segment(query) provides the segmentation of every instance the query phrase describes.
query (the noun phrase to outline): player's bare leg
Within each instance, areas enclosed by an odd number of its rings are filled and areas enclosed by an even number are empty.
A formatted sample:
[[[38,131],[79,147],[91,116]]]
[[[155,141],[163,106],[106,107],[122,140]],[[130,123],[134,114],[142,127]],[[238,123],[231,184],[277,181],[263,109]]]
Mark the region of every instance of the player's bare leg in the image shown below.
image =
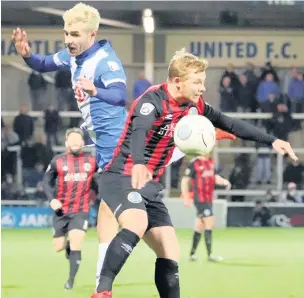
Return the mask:
[[[157,258],[155,266],[155,283],[161,298],[179,298],[180,296],[178,261],[180,256],[180,252],[178,240],[175,231],[173,227],[169,226],[165,226],[163,227],[156,227],[149,230],[145,235],[143,239],[156,254]]]
[[[223,260],[223,258],[218,256],[213,256],[211,255],[212,251],[212,232],[215,224],[215,220],[214,216],[209,216],[207,217],[203,217],[202,219],[204,223],[205,227],[204,235],[206,247],[208,255],[208,261],[213,262],[219,262]]]
[[[66,241],[66,237],[64,236],[60,237],[53,238],[53,245],[55,249],[56,252],[60,252],[65,249]]]
[[[65,289],[72,289],[74,284],[75,277],[79,268],[81,261],[81,252],[83,241],[86,235],[85,231],[80,230],[76,229],[72,229],[74,230],[69,231],[70,247],[70,253],[69,257],[70,267],[69,278],[65,285]]]
[[[195,254],[197,248],[201,238],[201,234],[204,229],[205,228],[204,223],[201,217],[197,217],[195,221],[195,224],[193,238],[192,246],[189,259],[192,261],[196,261],[197,259],[196,255]]]
[[[96,273],[96,289],[100,278],[100,274],[104,261],[107,250],[110,243],[116,235],[118,231],[119,226],[117,221],[114,215],[111,210],[103,200],[100,204],[98,212],[98,218],[97,229],[99,241],[98,258]]]

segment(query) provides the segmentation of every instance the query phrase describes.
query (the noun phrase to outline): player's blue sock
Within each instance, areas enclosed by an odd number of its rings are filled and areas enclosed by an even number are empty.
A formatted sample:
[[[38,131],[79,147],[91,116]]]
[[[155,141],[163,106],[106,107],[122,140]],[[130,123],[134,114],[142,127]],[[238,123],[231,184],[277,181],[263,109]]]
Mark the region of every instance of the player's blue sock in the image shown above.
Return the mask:
[[[178,266],[177,262],[169,259],[161,258],[157,258],[155,268],[155,283],[159,293],[160,298],[180,298],[179,274]]]
[[[99,284],[97,288],[97,293],[101,293],[104,291],[111,291],[113,282],[115,278],[123,266],[129,256],[140,239],[136,234],[131,231],[127,229],[122,229],[111,242],[108,248],[100,275]]]

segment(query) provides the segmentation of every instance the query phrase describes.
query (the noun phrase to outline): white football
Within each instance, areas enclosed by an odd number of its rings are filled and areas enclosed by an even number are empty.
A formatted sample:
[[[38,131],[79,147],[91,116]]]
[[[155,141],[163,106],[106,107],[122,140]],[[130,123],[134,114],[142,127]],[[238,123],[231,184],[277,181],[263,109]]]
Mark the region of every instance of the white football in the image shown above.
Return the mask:
[[[203,116],[199,115],[187,115],[180,119],[175,128],[174,133],[174,141],[176,145],[180,150],[186,154],[205,155],[209,154],[213,149],[215,145],[216,138],[216,134],[215,129],[213,125],[210,120]]]

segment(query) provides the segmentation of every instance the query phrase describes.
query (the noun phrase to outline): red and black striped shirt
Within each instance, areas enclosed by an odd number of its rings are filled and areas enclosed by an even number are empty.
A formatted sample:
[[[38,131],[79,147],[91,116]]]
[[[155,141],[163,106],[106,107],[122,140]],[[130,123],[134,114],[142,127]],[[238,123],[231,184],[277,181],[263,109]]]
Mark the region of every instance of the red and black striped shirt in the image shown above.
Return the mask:
[[[164,170],[170,160],[174,150],[174,130],[177,123],[182,117],[190,113],[203,115],[211,121],[215,127],[222,129],[233,134],[242,139],[260,142],[268,144],[272,144],[275,138],[260,131],[252,125],[239,119],[231,118],[212,108],[209,104],[205,103],[201,96],[197,104],[191,102],[184,104],[179,104],[169,93],[167,89],[167,82],[161,85],[151,86],[142,96],[135,100],[131,106],[125,126],[111,161],[106,167],[105,171],[127,175],[131,175],[131,170],[134,164],[145,164],[153,174],[153,180],[158,181]]]
[[[192,178],[192,190],[194,194],[194,199],[198,202],[213,202],[213,197],[215,185],[215,176],[214,163],[212,158],[196,158],[190,162],[185,172],[185,176]]]
[[[96,162],[95,157],[88,153],[83,152],[77,156],[70,153],[65,153],[55,156],[48,167],[43,180],[44,190],[49,200],[56,198],[61,202],[63,206],[62,209],[64,214],[68,213],[89,212],[89,200],[90,202],[89,194],[93,177],[96,170]]]
[[[202,99],[195,105],[191,103],[187,104],[181,105],[169,95],[167,88],[167,84],[153,86],[148,89],[148,91],[135,101],[130,108],[128,118],[124,130],[114,154],[113,158],[106,168],[106,171],[131,175],[131,170],[134,164],[145,164],[153,174],[153,179],[157,182],[164,170],[164,169],[169,162],[173,153],[175,146],[173,137],[176,124],[185,115],[192,111],[197,114],[203,114],[204,110],[204,103]]]

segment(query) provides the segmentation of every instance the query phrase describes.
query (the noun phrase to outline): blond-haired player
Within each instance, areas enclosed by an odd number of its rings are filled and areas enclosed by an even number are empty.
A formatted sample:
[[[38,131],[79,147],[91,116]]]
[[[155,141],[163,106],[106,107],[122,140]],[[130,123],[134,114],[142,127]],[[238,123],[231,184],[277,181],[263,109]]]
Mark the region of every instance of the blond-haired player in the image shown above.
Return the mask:
[[[204,102],[202,95],[205,89],[207,62],[183,50],[176,53],[169,66],[167,82],[157,86],[153,86],[132,104],[124,130],[111,162],[107,165],[100,178],[100,185],[103,190],[103,198],[115,215],[122,228],[109,245],[96,292],[92,294],[91,298],[101,298],[112,297],[112,289],[114,280],[140,239],[143,239],[156,254],[155,275],[155,283],[161,298],[180,298],[178,265],[179,253],[178,241],[167,209],[159,195],[163,187],[158,181],[173,154],[175,146],[173,138],[173,133],[176,123],[185,115],[191,113],[204,115],[217,127],[228,131],[241,138],[273,145],[274,149],[283,154],[286,152],[295,160],[295,154],[288,143],[261,132],[253,126],[243,121],[227,117]]]
[[[53,55],[40,55],[32,53],[28,40],[26,32],[19,28],[14,29],[12,37],[18,53],[22,56],[26,64],[31,68],[40,72],[56,71],[62,68],[67,68],[71,70],[71,78],[76,100],[84,122],[81,127],[88,131],[96,146],[96,157],[99,168],[103,169],[111,159],[118,140],[122,132],[126,117],[125,105],[127,97],[126,84],[126,77],[121,63],[109,41],[105,40],[95,41],[100,22],[100,14],[94,7],[80,3],[64,13],[63,18],[64,23],[63,34],[66,48]],[[118,225],[113,215],[105,203],[101,203],[98,216],[99,254],[96,280],[99,281],[99,275],[108,244],[117,232]]]

